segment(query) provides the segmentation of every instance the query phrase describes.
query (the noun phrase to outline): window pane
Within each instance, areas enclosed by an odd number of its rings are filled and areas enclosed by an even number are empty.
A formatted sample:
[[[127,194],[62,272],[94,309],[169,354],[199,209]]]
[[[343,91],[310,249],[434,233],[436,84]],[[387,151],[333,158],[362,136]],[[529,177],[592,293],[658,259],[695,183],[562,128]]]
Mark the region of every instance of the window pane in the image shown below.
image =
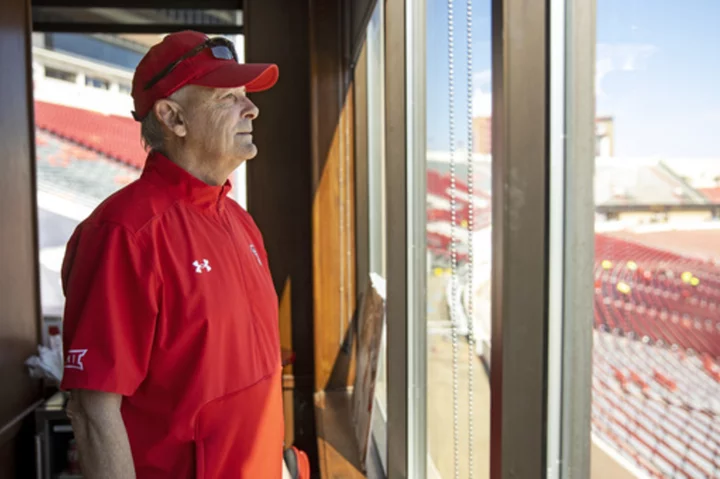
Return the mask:
[[[490,310],[491,89],[491,24],[489,0],[472,1],[471,49],[468,48],[468,19],[466,2],[453,2],[453,39],[449,38],[449,2],[429,0],[427,4],[427,59],[426,63],[427,107],[427,194],[426,198],[428,255],[427,302],[428,338],[427,404],[428,477],[455,478],[456,460],[460,477],[489,477],[490,389],[486,366],[489,362]],[[469,346],[469,333],[472,328],[476,346]],[[449,61],[451,44],[453,63]],[[471,463],[473,474],[468,476]]]
[[[597,0],[596,127],[596,164],[595,187],[596,225],[592,426],[593,442],[592,459],[593,477],[717,477],[720,471],[720,226],[717,219],[720,201],[720,145],[716,139],[720,128],[720,71],[718,59],[720,4],[711,0],[700,0],[692,3]]]
[[[106,64],[114,65],[131,70],[135,68],[147,49],[148,45],[135,41],[126,41],[117,36],[101,35],[82,35],[71,33],[47,33],[45,37],[45,46],[53,51],[64,52],[79,57],[86,58]],[[151,35],[147,37],[154,40]]]
[[[384,85],[384,5],[379,1],[368,24],[366,38],[367,60],[367,82],[368,186],[368,211],[369,223],[368,234],[369,270],[371,274],[386,278],[385,258],[386,254],[385,242],[386,232],[385,198]],[[374,410],[372,416],[372,438],[377,447],[383,469],[387,472],[387,362],[386,323],[384,320],[381,343],[378,355]]]

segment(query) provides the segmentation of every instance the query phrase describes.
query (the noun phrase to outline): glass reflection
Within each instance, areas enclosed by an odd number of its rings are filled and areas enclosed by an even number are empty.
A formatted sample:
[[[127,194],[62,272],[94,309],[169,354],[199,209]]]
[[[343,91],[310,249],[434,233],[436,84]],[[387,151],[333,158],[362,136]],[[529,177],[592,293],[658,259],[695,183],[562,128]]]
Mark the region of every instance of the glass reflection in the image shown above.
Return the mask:
[[[720,4],[707,0],[690,5],[674,2],[651,3],[635,1],[599,0],[597,4],[596,123],[596,169],[595,184],[596,222],[592,427],[593,443],[593,477],[718,477],[720,470],[720,227],[718,220],[720,193],[720,147],[715,137],[720,129],[720,64],[716,61],[720,35],[715,22],[720,16]]]
[[[485,0],[468,3],[431,0],[427,2],[427,194],[426,198],[428,258],[427,299],[428,340],[427,403],[428,477],[489,477],[490,390],[487,369],[490,358],[490,310],[491,94],[490,1]]]

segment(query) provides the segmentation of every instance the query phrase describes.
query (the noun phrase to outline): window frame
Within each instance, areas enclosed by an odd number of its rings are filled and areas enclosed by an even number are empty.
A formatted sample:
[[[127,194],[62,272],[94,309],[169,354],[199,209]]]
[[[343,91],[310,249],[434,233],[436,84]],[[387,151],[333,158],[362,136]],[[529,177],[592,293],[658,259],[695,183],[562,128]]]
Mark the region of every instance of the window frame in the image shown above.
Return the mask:
[[[356,134],[355,154],[357,159],[355,175],[356,207],[356,248],[357,260],[356,273],[357,297],[362,297],[370,272],[385,277],[385,238],[386,224],[384,216],[385,207],[384,174],[385,163],[384,140],[384,10],[381,3],[377,3],[372,11],[365,34],[365,40],[354,71],[355,130]],[[384,477],[387,473],[387,404],[382,404],[377,395],[381,388],[375,387],[369,449],[367,461],[368,473],[372,470]],[[378,368],[378,375],[386,375],[384,370],[386,351],[386,325],[384,324]]]
[[[551,423],[550,428],[559,432],[560,456],[554,460],[559,464],[558,473],[560,478],[591,477],[591,424],[593,328],[584,318],[593,314],[594,283],[593,278],[595,246],[594,224],[595,220],[594,180],[595,162],[595,90],[596,30],[597,26],[596,0],[565,0],[565,23],[559,27],[565,29],[564,48],[565,67],[563,73],[565,79],[563,109],[565,120],[564,131],[552,133],[565,138],[564,161],[564,201],[562,213],[563,232],[563,290],[561,387],[562,395],[559,422]],[[560,211],[551,210],[551,215],[561,215]]]
[[[529,4],[521,0],[492,0],[492,77],[493,81],[492,178],[492,347],[490,363],[491,410],[491,479],[545,475],[555,478],[588,477],[590,469],[590,403],[592,328],[582,320],[592,308],[593,225],[595,0],[554,0]],[[425,66],[426,0],[389,0],[385,1],[385,149],[386,161],[386,222],[387,274],[387,344],[392,344],[387,361],[388,398],[387,435],[387,478],[427,478],[426,348],[425,141]]]
[[[385,4],[385,97],[386,213],[387,228],[386,232],[387,262],[387,300],[386,305],[387,343],[394,346],[387,351],[387,386],[388,408],[387,435],[388,478],[426,478],[427,450],[426,429],[426,307],[425,284],[426,241],[425,226],[425,113],[425,1],[387,0]]]

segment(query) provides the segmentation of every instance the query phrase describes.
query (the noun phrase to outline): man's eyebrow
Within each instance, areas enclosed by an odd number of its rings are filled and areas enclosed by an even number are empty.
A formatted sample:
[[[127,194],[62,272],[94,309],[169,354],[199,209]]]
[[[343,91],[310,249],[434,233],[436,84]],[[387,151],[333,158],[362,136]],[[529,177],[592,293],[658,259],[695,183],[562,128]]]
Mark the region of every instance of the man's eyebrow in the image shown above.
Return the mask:
[[[223,96],[232,91],[232,89],[228,89],[226,88],[224,89],[216,89],[213,94],[213,98],[219,98]]]
[[[241,86],[241,87],[219,89],[217,92],[220,96],[230,93],[245,94],[246,90],[245,86]]]

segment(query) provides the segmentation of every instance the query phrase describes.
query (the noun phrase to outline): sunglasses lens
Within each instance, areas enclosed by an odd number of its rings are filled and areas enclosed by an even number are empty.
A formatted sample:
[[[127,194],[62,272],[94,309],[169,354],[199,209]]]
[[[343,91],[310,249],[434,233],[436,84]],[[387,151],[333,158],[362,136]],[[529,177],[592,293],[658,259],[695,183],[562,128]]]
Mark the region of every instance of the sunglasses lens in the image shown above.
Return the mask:
[[[162,72],[145,84],[144,89],[148,90],[177,66],[182,61],[197,54],[207,48],[209,48],[214,57],[218,59],[229,60],[233,60],[237,61],[237,57],[234,48],[230,42],[225,40],[217,39],[207,41],[200,45],[171,64]]]
[[[211,50],[215,58],[221,59],[230,60],[234,59],[234,56],[230,48],[226,46],[213,46]]]

